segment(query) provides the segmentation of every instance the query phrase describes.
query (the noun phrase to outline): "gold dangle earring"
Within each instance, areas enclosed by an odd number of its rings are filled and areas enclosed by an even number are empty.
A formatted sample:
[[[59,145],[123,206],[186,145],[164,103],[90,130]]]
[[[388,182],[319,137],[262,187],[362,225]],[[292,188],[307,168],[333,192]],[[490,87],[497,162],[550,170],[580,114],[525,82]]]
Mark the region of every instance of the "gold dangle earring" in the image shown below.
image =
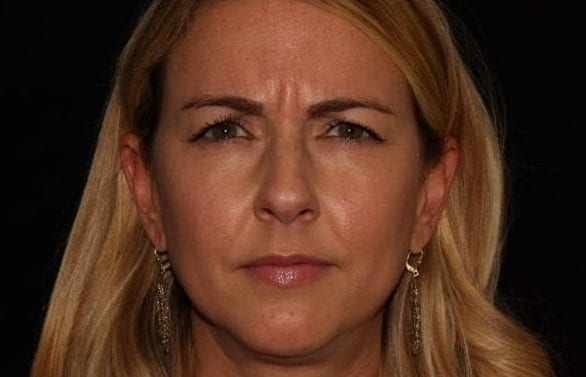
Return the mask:
[[[421,249],[414,253],[410,250],[409,251],[405,265],[408,272],[412,274],[412,278],[409,286],[410,300],[411,342],[411,350],[413,355],[417,355],[421,346],[421,314],[419,289],[417,279],[420,274],[420,269],[422,265],[423,257],[423,250]]]
[[[155,288],[155,309],[157,328],[162,348],[165,354],[169,354],[170,344],[170,311],[168,301],[168,291],[166,283],[166,277],[169,272],[170,274],[170,263],[166,252],[160,252],[155,247],[154,253],[159,269],[159,276],[158,276]]]

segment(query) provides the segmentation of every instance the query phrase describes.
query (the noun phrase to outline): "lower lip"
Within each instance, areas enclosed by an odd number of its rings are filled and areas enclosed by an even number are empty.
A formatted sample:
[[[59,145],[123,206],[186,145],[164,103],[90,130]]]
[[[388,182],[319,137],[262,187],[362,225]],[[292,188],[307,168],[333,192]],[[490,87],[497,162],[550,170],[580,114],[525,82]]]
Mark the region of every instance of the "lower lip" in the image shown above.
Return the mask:
[[[324,264],[296,264],[287,266],[269,265],[251,266],[247,268],[247,271],[256,279],[262,282],[276,287],[285,288],[290,288],[309,283],[316,280],[326,272],[326,270],[332,265]]]

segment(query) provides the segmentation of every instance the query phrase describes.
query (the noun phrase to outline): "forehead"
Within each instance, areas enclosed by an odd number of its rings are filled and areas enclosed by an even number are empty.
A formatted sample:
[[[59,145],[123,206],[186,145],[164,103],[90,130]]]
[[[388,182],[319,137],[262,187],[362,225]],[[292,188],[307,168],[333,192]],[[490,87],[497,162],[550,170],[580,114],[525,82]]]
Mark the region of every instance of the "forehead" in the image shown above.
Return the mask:
[[[380,95],[392,95],[388,92],[408,92],[407,85],[401,73],[378,45],[356,27],[346,20],[313,5],[293,0],[224,0],[213,2],[198,10],[191,26],[184,39],[179,42],[168,60],[167,71],[171,83],[195,90],[214,92],[229,90],[244,95],[260,97],[260,93],[251,93],[256,90],[261,90],[266,94],[274,94],[278,91],[294,92],[298,95],[315,96],[362,94],[367,95],[378,90]]]

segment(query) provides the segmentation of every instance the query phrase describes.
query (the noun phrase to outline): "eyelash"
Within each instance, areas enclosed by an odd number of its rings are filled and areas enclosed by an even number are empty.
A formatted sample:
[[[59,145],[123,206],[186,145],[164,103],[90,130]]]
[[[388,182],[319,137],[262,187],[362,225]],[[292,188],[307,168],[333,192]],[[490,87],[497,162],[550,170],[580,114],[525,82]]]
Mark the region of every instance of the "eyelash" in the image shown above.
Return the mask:
[[[227,142],[237,137],[229,137],[227,136],[222,138],[204,137],[211,130],[223,124],[234,125],[244,130],[244,123],[241,116],[234,115],[224,115],[210,122],[206,123],[205,127],[195,133],[189,138],[189,142]],[[345,143],[349,143],[372,142],[381,143],[385,141],[381,136],[369,127],[359,122],[351,121],[342,117],[338,117],[327,124],[327,134],[335,128],[345,124],[354,127],[356,127],[365,132],[370,137],[366,139],[360,138],[355,139],[347,137],[342,137]]]
[[[243,129],[244,129],[244,123],[241,116],[233,115],[224,115],[209,122],[200,130],[191,135],[188,142],[228,142],[232,139],[231,137],[217,138],[205,138],[204,135],[214,128],[219,126],[223,124],[234,125]]]
[[[328,133],[334,129],[334,128],[345,124],[354,127],[356,127],[364,131],[370,137],[366,139],[361,138],[357,139],[348,138],[344,137],[344,142],[349,143],[371,142],[382,143],[385,141],[380,135],[371,128],[359,122],[349,120],[343,117],[339,117],[331,121],[328,125]]]

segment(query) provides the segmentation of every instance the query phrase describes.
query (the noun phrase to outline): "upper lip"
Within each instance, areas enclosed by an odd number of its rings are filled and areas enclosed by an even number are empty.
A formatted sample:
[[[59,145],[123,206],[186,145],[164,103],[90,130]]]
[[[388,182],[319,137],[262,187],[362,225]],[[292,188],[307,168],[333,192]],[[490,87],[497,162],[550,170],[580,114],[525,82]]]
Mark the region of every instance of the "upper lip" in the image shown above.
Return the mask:
[[[302,255],[274,255],[268,255],[255,259],[250,262],[245,264],[243,267],[273,266],[281,267],[288,267],[301,264],[316,265],[332,265],[332,263],[318,257]]]

